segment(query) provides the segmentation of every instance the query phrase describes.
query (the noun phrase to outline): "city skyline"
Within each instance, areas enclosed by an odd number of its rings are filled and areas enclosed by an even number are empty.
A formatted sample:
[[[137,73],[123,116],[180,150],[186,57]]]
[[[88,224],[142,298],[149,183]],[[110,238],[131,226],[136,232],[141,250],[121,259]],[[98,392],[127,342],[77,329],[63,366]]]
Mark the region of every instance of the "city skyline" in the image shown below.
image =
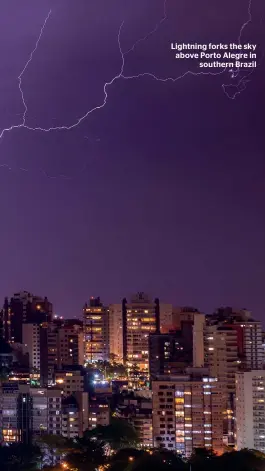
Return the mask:
[[[200,310],[200,306],[193,305],[190,303],[184,303],[182,304],[173,302],[169,299],[162,299],[156,295],[152,296],[149,292],[141,291],[132,291],[128,294],[123,295],[118,299],[113,299],[109,302],[106,302],[100,294],[101,293],[96,293],[96,295],[91,295],[87,296],[85,300],[80,302],[80,307],[78,311],[74,313],[68,312],[68,315],[66,315],[59,309],[54,308],[55,304],[51,298],[45,294],[41,293],[36,294],[32,294],[32,291],[22,290],[17,290],[11,294],[4,296],[2,304],[0,302],[1,310],[4,305],[4,300],[13,298],[14,294],[25,293],[29,294],[31,296],[38,298],[38,297],[49,300],[53,307],[53,316],[58,317],[62,317],[66,319],[78,319],[83,318],[84,312],[84,305],[89,301],[93,300],[97,301],[98,300],[105,305],[105,308],[112,306],[122,306],[123,299],[127,299],[129,300],[139,293],[141,293],[146,296],[152,301],[158,299],[160,303],[165,304],[166,302],[174,308],[185,309],[193,309],[200,313],[207,315],[215,314],[217,310],[221,308],[231,308],[236,311],[246,311],[251,312],[252,315],[260,321],[262,321],[251,308],[244,306],[229,305],[228,303],[224,303],[219,305],[208,311],[201,309]]]
[[[117,304],[105,306],[98,297],[92,298],[83,305],[83,321],[62,319],[52,315],[54,307],[48,299],[23,291],[6,300],[1,312],[0,359],[1,376],[0,385],[0,436],[4,443],[16,442],[30,445],[33,439],[46,432],[70,439],[85,437],[87,432],[94,431],[96,436],[101,427],[113,427],[113,421],[122,419],[124,426],[129,426],[135,438],[138,432],[140,449],[158,449],[172,451],[189,460],[197,447],[222,455],[228,448],[240,450],[246,448],[265,452],[265,409],[264,405],[265,353],[265,334],[260,321],[254,318],[249,311],[237,311],[230,308],[221,308],[211,315],[206,315],[193,308],[178,308],[151,298],[145,293],[139,292]]]
[[[264,320],[265,294],[264,195],[264,133],[262,119],[264,107],[264,36],[263,31],[264,5],[262,0],[245,0],[223,1],[189,0],[186,8],[182,2],[155,0],[137,0],[130,5],[119,0],[90,2],[79,0],[78,5],[71,1],[29,0],[24,4],[16,0],[4,0],[1,11],[0,45],[1,53],[1,80],[0,131],[21,122],[25,108],[22,101],[18,78],[31,57],[48,13],[52,10],[36,50],[22,77],[22,89],[27,107],[26,126],[48,128],[75,123],[90,110],[104,103],[104,86],[121,72],[122,60],[118,39],[119,30],[121,48],[124,53],[124,75],[152,74],[163,79],[183,77],[175,81],[159,81],[148,75],[133,79],[117,79],[107,88],[108,98],[105,106],[91,113],[75,128],[48,132],[35,131],[20,127],[4,133],[0,140],[1,234],[0,254],[1,268],[0,300],[20,289],[46,294],[53,300],[55,311],[68,317],[79,315],[83,302],[91,295],[100,295],[104,303],[115,302],[128,293],[142,290],[178,305],[192,304],[206,313],[223,304],[250,308],[257,318]],[[241,73],[233,77],[229,71],[219,75],[196,75],[197,65],[192,60],[176,61],[170,47],[171,42],[226,43],[237,40],[241,31],[241,42],[257,44],[258,65],[245,82]],[[184,76],[188,69],[196,73]]]

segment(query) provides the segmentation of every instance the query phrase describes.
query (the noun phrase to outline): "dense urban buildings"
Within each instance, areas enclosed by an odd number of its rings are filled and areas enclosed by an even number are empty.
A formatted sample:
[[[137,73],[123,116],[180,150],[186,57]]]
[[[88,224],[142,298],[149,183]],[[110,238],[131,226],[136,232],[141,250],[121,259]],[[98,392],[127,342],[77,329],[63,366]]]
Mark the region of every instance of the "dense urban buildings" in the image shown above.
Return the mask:
[[[79,324],[64,325],[60,324],[59,327],[55,324],[46,322],[39,324],[25,323],[22,327],[22,352],[27,355],[30,373],[39,374],[40,385],[44,387],[53,383],[53,377],[55,369],[60,369],[64,365],[84,365],[84,350],[83,331]]]
[[[156,448],[174,451],[184,457],[189,457],[195,448],[204,448],[219,454],[229,447],[233,449],[254,448],[265,453],[265,413],[264,404],[265,362],[264,335],[260,321],[255,320],[249,311],[230,308],[219,308],[212,314],[205,315],[193,307],[175,307],[141,292],[109,305],[103,304],[99,297],[91,298],[83,308],[82,319],[64,319],[53,314],[52,304],[47,299],[23,291],[5,299],[0,314],[0,366],[1,370],[0,403],[0,439],[2,443],[30,443],[37,435],[50,434],[70,438],[83,435],[85,431],[109,425],[112,416],[121,418],[137,431],[141,447],[148,449]]]

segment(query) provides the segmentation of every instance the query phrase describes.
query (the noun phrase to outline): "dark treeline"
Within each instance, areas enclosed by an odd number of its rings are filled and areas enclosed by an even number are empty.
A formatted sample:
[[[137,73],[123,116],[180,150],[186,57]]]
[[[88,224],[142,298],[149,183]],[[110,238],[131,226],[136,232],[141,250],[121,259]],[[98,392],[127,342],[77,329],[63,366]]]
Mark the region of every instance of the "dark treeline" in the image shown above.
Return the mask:
[[[106,471],[146,471],[150,470],[157,471],[265,471],[265,454],[254,450],[228,451],[219,457],[204,449],[195,449],[189,460],[185,460],[172,452],[160,450],[144,450],[140,448],[134,429],[129,426],[127,422],[116,418],[109,426],[99,427],[85,433],[83,437],[70,440],[57,436],[42,436],[35,440],[34,444],[29,445],[21,444],[13,444],[0,446],[0,455],[1,471],[33,471],[41,469],[45,471]]]

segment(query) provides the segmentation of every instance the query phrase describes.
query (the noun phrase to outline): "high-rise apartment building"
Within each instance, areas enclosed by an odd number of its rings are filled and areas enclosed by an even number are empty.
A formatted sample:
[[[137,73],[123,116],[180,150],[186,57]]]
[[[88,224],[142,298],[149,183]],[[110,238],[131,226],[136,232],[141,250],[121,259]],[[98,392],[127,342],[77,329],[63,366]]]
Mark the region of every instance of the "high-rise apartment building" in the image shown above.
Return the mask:
[[[192,347],[193,361],[193,366],[198,368],[203,367],[204,363],[204,335],[205,315],[201,313],[197,309],[190,307],[176,307],[173,309],[172,320],[172,329],[182,332],[182,336],[186,338]]]
[[[160,303],[157,299],[153,304],[145,293],[137,293],[131,300],[129,305],[125,299],[122,304],[113,304],[109,306],[109,328],[110,354],[112,354],[116,360],[122,362],[127,360],[133,364],[132,357],[127,355],[139,354],[141,353],[131,353],[132,347],[132,343],[134,343],[136,348],[135,341],[132,341],[132,337],[136,338],[139,334],[133,323],[138,322],[139,331],[144,330],[144,335],[148,335],[148,331],[153,332],[159,330],[163,331],[163,328],[166,332],[172,325],[172,305],[170,304]],[[133,313],[138,315],[136,316],[132,316]],[[143,324],[143,330],[140,325],[140,324]],[[151,314],[148,318],[147,314]],[[137,316],[137,321],[131,319],[136,319]]]
[[[114,357],[115,361],[122,363],[124,358],[123,355],[123,324],[122,307],[122,303],[118,304],[111,304],[109,307],[109,343],[110,357]]]
[[[41,345],[41,339],[40,330],[41,328],[39,324],[23,324],[22,328],[22,332],[23,352],[28,354],[30,372],[32,369],[40,371],[40,361],[41,353],[47,357],[47,342],[45,342],[45,345]]]
[[[17,442],[26,443],[31,443],[33,437],[44,435],[59,435],[68,438],[73,438],[77,436],[82,436],[84,431],[88,428],[88,392],[76,392],[71,396],[63,397],[61,389],[55,388],[32,388],[28,385],[7,382],[1,385],[0,394],[0,436],[1,442],[8,443]]]
[[[0,418],[0,443],[6,442],[10,443],[14,442],[18,442],[22,440],[22,431],[19,423],[18,414],[18,401],[19,391],[17,383],[2,383],[0,390],[0,411],[1,409]]]
[[[33,436],[44,434],[61,435],[62,427],[62,416],[61,412],[62,398],[61,391],[57,389],[32,388],[28,385],[24,385],[8,382],[1,385],[0,398],[0,431],[2,441],[7,443],[14,442],[30,443]]]
[[[34,374],[39,380],[41,386],[44,387],[48,385],[49,375],[48,348],[48,341],[50,328],[48,323],[36,324],[30,323],[26,323],[22,325],[22,331],[23,353],[28,355],[29,369],[30,374]],[[52,372],[49,374],[52,375]]]
[[[23,352],[28,355],[30,373],[34,373],[39,375],[40,385],[43,387],[53,384],[55,369],[60,369],[65,365],[83,365],[84,361],[84,346],[82,326],[76,325],[63,325],[58,327],[52,323],[43,323],[39,324],[25,323],[22,327]]]
[[[209,368],[210,375],[216,377],[225,385],[226,405],[223,417],[224,419],[224,432],[223,430],[224,443],[229,446],[234,446],[235,442],[235,385],[235,375],[239,367],[240,363],[238,355],[237,332],[233,328],[218,324],[216,325],[205,326],[205,366]]]
[[[235,374],[238,369],[239,364],[238,353],[237,332],[230,327],[226,327],[226,325],[205,326],[205,366],[208,367],[211,375],[216,377],[226,385],[227,393],[235,393]]]
[[[83,327],[84,331],[85,353],[85,362],[91,362],[101,360],[109,360],[109,315],[108,308],[103,306],[99,297],[95,298],[91,297],[89,304],[85,304],[83,311]]]
[[[55,371],[55,382],[58,388],[60,388],[63,392],[64,396],[70,396],[76,392],[83,392],[88,390],[88,384],[87,373],[85,369],[81,366],[71,366],[70,367],[66,366],[63,369]]]
[[[229,307],[218,309],[213,315],[207,316],[207,325],[223,325],[232,328],[237,332],[238,358],[241,363],[241,367],[246,369],[261,369],[263,365],[262,329],[261,322],[253,319],[251,313],[245,310],[238,310]]]
[[[64,325],[58,329],[58,356],[57,367],[60,368],[64,365],[84,365],[84,338],[83,331],[82,327],[78,324],[73,324],[71,325]]]
[[[166,374],[167,375],[179,373],[188,367],[193,365],[193,357],[192,334],[192,326],[190,326],[190,332],[185,330],[183,331],[177,331],[174,333],[162,334],[158,333],[150,334],[149,339],[149,366],[150,378],[153,379],[158,375]]]
[[[205,315],[200,313],[198,313],[194,316],[193,325],[193,366],[199,368],[204,366],[204,333],[205,319]]]
[[[262,335],[262,327],[261,322],[252,320],[245,323],[243,319],[241,322],[235,323],[230,326],[237,331],[238,343],[238,350],[239,358],[242,364],[242,367],[249,369],[261,369],[263,366],[263,358]]]
[[[88,392],[76,392],[72,395],[63,398],[62,403],[62,436],[66,438],[72,439],[76,437],[82,437],[84,432],[88,429],[89,425],[89,409]]]
[[[228,307],[219,309],[212,315],[207,316],[205,331],[205,364],[210,370],[210,374],[215,375],[226,385],[226,407],[224,415],[224,443],[230,446],[234,446],[235,442],[235,418],[236,414],[235,393],[236,390],[235,377],[237,371],[247,369],[259,369],[263,367],[262,341],[262,334],[261,323],[253,319],[250,312],[245,310],[238,310]]]
[[[167,332],[172,328],[173,322],[173,308],[172,304],[168,304],[159,302],[159,314],[160,328],[160,332]]]
[[[236,436],[237,448],[238,450],[246,448],[258,450],[264,453],[265,451],[265,370],[253,370],[251,371],[241,371],[236,374]]]
[[[125,298],[123,301],[122,307],[123,323],[123,349],[124,359],[133,366],[139,367],[141,371],[148,372],[149,366],[149,334],[160,331],[160,310],[159,301],[157,298],[153,303],[146,294],[140,292],[131,298],[129,304]]]
[[[169,367],[169,363],[173,360],[176,350],[176,334],[167,334],[153,333],[149,335],[149,366],[150,378],[153,379],[158,375],[168,374]]]
[[[207,370],[196,368],[187,369],[186,375],[170,376],[159,376],[152,382],[153,404],[153,447],[162,448],[175,451],[185,457],[189,457],[195,448],[206,448],[217,453],[222,453],[223,449],[222,432],[223,434],[223,421],[222,416],[224,405],[223,399],[224,387],[216,378],[208,377]]]
[[[89,423],[88,427],[90,430],[98,426],[105,426],[109,425],[110,421],[110,407],[109,403],[105,398],[94,396],[90,398],[89,405]]]
[[[23,292],[15,293],[11,299],[6,298],[1,312],[2,328],[2,334],[4,339],[10,343],[22,343],[22,327],[23,323],[34,323],[39,324],[43,322],[51,322],[52,318],[52,305],[46,297],[42,298],[38,296],[35,296],[28,292],[24,291]]]

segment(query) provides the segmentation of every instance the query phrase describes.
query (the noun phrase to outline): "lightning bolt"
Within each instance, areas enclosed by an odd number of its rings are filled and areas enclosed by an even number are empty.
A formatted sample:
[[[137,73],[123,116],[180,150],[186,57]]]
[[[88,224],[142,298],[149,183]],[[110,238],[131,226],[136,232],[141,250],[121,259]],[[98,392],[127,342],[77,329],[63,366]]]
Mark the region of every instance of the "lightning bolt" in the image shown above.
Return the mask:
[[[39,43],[41,40],[44,30],[53,10],[50,10],[42,26],[34,48],[30,54],[29,58],[27,61],[18,77],[18,85],[22,101],[24,108],[24,110],[22,118],[22,123],[21,123],[17,125],[12,125],[8,128],[3,129],[1,133],[0,134],[0,139],[2,138],[5,133],[14,130],[12,129],[17,129],[25,127],[26,115],[28,110],[23,91],[22,86],[22,80],[23,76],[32,60],[34,55],[38,48]]]
[[[125,54],[128,54],[130,50],[133,50],[137,43],[126,53],[122,52],[121,41],[121,33],[124,23],[123,21],[118,32],[118,45],[121,58],[121,65],[120,70],[110,81],[105,83],[103,88],[104,98],[102,103],[88,110],[84,115],[77,119],[73,124],[69,125],[52,126],[47,128],[39,127],[40,126],[32,127],[27,125],[26,122],[27,106],[24,97],[22,87],[22,77],[33,57],[33,55],[37,48],[47,22],[51,14],[51,10],[46,18],[37,41],[35,47],[30,56],[30,57],[22,71],[19,77],[19,83],[23,102],[25,107],[22,124],[13,125],[8,128],[3,129],[0,135],[0,140],[5,133],[20,128],[24,128],[31,131],[36,131],[45,132],[71,130],[77,127],[92,113],[105,107],[108,97],[108,88],[116,81],[120,79],[129,80],[139,79],[144,77],[148,77],[159,82],[175,82],[183,78],[188,75],[196,76],[199,75],[211,75],[213,76],[222,74],[225,70],[224,68],[221,72],[212,73],[210,72],[198,72],[188,71],[177,77],[170,77],[162,78],[148,72],[142,73],[141,74],[128,76],[124,75],[125,59]],[[155,31],[155,29],[147,35],[146,38]],[[162,20],[158,23],[161,24]],[[166,0],[164,5],[166,6]],[[144,41],[144,38],[140,39]]]
[[[239,80],[237,84],[232,83],[228,84],[222,84],[222,88],[225,94],[228,98],[233,100],[247,88],[247,83],[251,81],[247,78],[255,71],[254,67],[248,74],[244,76]],[[252,0],[249,0],[248,7],[248,16],[246,21],[241,26],[237,40],[239,45],[243,44],[242,43],[242,36],[245,29],[252,21]],[[231,78],[233,79],[237,78],[240,73],[240,69],[238,68],[234,70],[232,68],[229,72],[231,73]]]
[[[252,0],[249,0],[248,7],[248,18],[246,22],[244,22],[240,29],[239,35],[238,38],[238,44],[241,44],[241,40],[244,29],[252,22],[252,12],[251,14],[252,6]]]
[[[211,76],[222,75],[226,70],[225,68],[218,72],[196,72],[189,70],[182,74],[176,77],[160,77],[150,72],[146,72],[134,75],[128,76],[124,74],[125,62],[125,57],[131,52],[142,42],[146,41],[150,36],[154,34],[167,19],[167,0],[164,0],[164,13],[161,19],[147,35],[137,40],[129,50],[123,52],[121,45],[121,34],[124,22],[120,26],[117,39],[121,60],[121,65],[119,70],[110,81],[106,82],[103,87],[103,93],[104,97],[102,103],[90,109],[82,116],[70,125],[53,126],[45,128],[39,126],[33,127],[27,125],[26,121],[28,110],[22,87],[22,79],[30,64],[41,40],[47,23],[52,13],[51,9],[47,15],[41,29],[34,48],[30,54],[29,58],[18,77],[18,84],[24,109],[21,123],[5,128],[0,132],[0,141],[5,134],[14,130],[23,128],[32,131],[48,132],[57,131],[69,131],[79,126],[91,114],[104,108],[108,100],[108,90],[117,80],[134,80],[146,77],[162,83],[172,82],[176,82],[184,78],[189,75],[194,76],[206,75]],[[248,81],[248,77],[253,73],[253,69],[249,74],[241,78],[237,84],[227,85],[223,84],[222,87],[225,94],[228,98],[233,99],[246,88]],[[252,20],[251,7],[252,9],[252,0],[249,0],[248,7],[248,18],[243,24],[240,29],[237,43],[241,44],[242,33]],[[232,85],[235,89],[234,93],[231,97],[227,90]],[[49,175],[41,169],[39,170],[49,178],[55,178]],[[11,168],[6,164],[2,164],[1,167]],[[64,174],[59,177],[68,178]],[[20,169],[27,172],[27,169]],[[233,77],[238,76],[238,72]]]
[[[165,21],[167,18],[167,0],[164,0],[163,9],[163,16],[159,22],[155,25],[154,29],[150,31],[147,35],[137,40],[130,49],[125,52],[124,51],[124,55],[127,55],[135,49],[138,45],[140,43],[145,41],[156,32]]]
[[[51,175],[46,171],[41,168],[36,172],[42,174],[45,178],[50,179],[55,179],[72,180],[81,175],[83,175],[83,173],[86,169],[87,167],[87,163],[85,163],[79,170],[75,175],[69,175],[63,174],[55,175]],[[0,164],[0,168],[4,168],[8,170],[9,171],[21,171],[29,173],[31,173],[31,170],[26,168],[13,166],[11,167],[7,164]],[[34,169],[33,172],[35,173]]]
[[[114,76],[110,81],[105,83],[103,88],[104,98],[102,103],[89,110],[75,122],[71,125],[67,126],[66,125],[58,126],[53,126],[48,128],[38,127],[31,127],[27,125],[25,121],[27,109],[26,107],[23,118],[23,122],[17,125],[13,125],[8,128],[3,129],[2,133],[0,135],[0,140],[4,134],[18,128],[24,128],[31,131],[38,131],[47,132],[63,130],[70,130],[76,128],[83,121],[92,113],[105,107],[107,102],[108,94],[107,89],[117,80],[122,77],[124,67],[125,63],[124,54],[121,48],[121,42],[120,40],[121,32],[124,22],[121,23],[118,34],[118,43],[119,49],[121,56],[121,67],[119,73]],[[51,13],[49,13],[42,28],[42,31],[37,42],[40,40],[44,28]],[[37,48],[35,46],[34,52]],[[31,57],[32,59],[33,54],[32,52]],[[22,70],[25,71],[26,67]],[[29,60],[27,64],[31,61]]]
[[[40,171],[46,178],[51,179],[58,179],[71,180],[77,176],[71,176],[63,174],[56,175],[52,175],[48,174],[45,170],[41,168]],[[86,162],[85,164],[80,171],[79,173],[78,171],[78,175],[83,173],[87,166]]]

